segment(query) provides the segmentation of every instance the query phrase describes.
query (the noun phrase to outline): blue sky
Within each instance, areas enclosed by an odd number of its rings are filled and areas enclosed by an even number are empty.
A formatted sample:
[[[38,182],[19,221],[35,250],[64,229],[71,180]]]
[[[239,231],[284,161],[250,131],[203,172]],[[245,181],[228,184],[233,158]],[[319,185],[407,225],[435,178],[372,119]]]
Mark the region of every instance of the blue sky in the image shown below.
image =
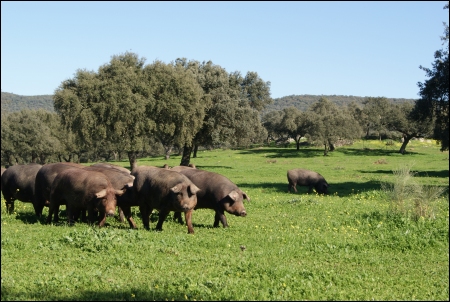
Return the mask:
[[[182,57],[202,62],[210,60],[230,72],[240,71],[243,76],[249,71],[257,72],[263,80],[271,82],[271,97],[276,98],[291,95],[325,95],[382,96],[390,98],[418,98],[418,82],[424,82],[427,78],[419,66],[431,67],[435,50],[442,49],[443,22],[449,23],[449,10],[443,8],[447,1],[329,2],[239,2],[80,2],[35,2],[1,1],[1,91],[23,95],[53,94],[62,81],[73,77],[77,69],[97,70],[100,66],[109,62],[112,56],[131,51],[146,59],[148,65],[156,59],[168,63]]]

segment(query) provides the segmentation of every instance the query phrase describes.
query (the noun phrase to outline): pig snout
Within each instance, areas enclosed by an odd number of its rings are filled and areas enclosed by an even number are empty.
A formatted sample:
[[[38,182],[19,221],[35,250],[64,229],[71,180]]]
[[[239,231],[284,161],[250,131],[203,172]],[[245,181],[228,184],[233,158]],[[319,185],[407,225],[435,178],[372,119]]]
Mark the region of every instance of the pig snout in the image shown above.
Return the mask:
[[[240,216],[245,217],[247,214],[245,210],[244,210],[240,212]]]
[[[110,217],[114,216],[115,213],[114,210],[110,210],[106,212],[106,214],[109,218]]]

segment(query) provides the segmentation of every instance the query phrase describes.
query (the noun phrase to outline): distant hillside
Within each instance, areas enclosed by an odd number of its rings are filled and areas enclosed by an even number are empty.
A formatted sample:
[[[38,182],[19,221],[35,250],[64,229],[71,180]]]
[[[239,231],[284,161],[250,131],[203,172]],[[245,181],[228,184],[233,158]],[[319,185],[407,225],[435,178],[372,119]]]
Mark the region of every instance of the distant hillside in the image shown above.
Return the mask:
[[[274,103],[266,107],[265,113],[276,110],[281,110],[288,107],[292,106],[302,111],[306,111],[310,105],[317,101],[322,97],[325,98],[339,106],[346,106],[353,101],[354,101],[358,104],[362,105],[364,100],[368,97],[349,96],[337,95],[291,95],[283,97],[274,99]],[[394,103],[398,103],[409,102],[414,103],[416,99],[392,98],[386,98]]]
[[[340,106],[347,106],[350,102],[354,101],[358,104],[362,105],[362,103],[367,97],[335,95],[292,95],[274,99],[274,103],[268,106],[264,112],[265,113],[276,110],[281,110],[288,107],[293,106],[302,111],[306,111],[310,105],[317,101],[322,97],[323,97]],[[1,92],[1,112],[2,114],[21,110],[26,108],[29,109],[43,109],[54,113],[54,111],[52,95],[24,96],[14,94],[5,92]],[[412,104],[416,99],[393,98],[387,98],[394,103],[411,102]]]
[[[30,110],[43,109],[54,113],[53,100],[53,95],[23,96],[11,93],[5,92],[1,92],[1,114],[3,114],[22,110],[23,109],[32,109]]]

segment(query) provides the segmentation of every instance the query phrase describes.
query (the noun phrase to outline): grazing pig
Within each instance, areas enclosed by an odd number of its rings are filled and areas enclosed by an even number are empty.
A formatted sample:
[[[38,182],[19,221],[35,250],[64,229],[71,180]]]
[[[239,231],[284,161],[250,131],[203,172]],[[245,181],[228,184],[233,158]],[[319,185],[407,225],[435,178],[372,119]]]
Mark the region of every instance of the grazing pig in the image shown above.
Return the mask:
[[[197,204],[195,209],[205,208],[212,209],[215,211],[214,227],[219,227],[219,220],[224,227],[228,227],[227,221],[224,213],[225,211],[233,215],[245,217],[247,214],[243,202],[244,199],[250,200],[249,196],[238,188],[237,185],[221,174],[184,166],[178,166],[171,169],[187,176],[194,184],[198,186],[201,190],[197,195]]]
[[[188,233],[194,233],[191,219],[194,208],[197,203],[197,195],[200,190],[196,185],[185,176],[177,172],[163,168],[143,166],[141,166],[134,169],[132,173],[135,177],[133,188],[134,197],[139,206],[142,217],[144,228],[149,229],[149,218],[153,209],[159,209],[159,219],[156,228],[158,230],[162,230],[162,225],[167,216],[170,211],[181,212],[185,213],[186,224],[188,228]]]
[[[98,167],[109,168],[116,169],[120,170],[129,174],[131,173],[131,171],[121,166],[107,163],[95,163],[97,164],[92,164],[91,167]]]
[[[68,169],[59,173],[54,180],[51,188],[49,212],[47,219],[47,223],[51,223],[53,213],[58,210],[59,206],[65,202],[68,222],[71,223],[75,214],[87,209],[89,221],[94,224],[96,211],[100,212],[98,219],[99,228],[103,226],[107,216],[113,216],[117,202],[116,195],[122,195],[124,191],[114,189],[110,181],[103,173],[95,171],[88,171],[84,169],[72,168],[74,169]]]
[[[63,171],[74,167],[79,168],[83,168],[84,166],[80,164],[68,162],[61,162],[57,163],[52,163],[42,166],[36,175],[35,182],[35,197],[33,201],[33,204],[35,212],[38,217],[41,217],[44,206],[49,206],[50,202],[50,192],[53,181],[58,174]],[[57,213],[54,214],[57,215]]]
[[[14,212],[14,201],[17,199],[23,202],[33,202],[34,197],[35,183],[35,177],[42,165],[34,163],[19,165],[10,166],[1,176],[1,189],[3,196],[5,200],[7,211],[10,214]]]
[[[304,169],[292,169],[287,171],[287,176],[289,184],[288,187],[288,191],[291,192],[292,187],[296,193],[297,192],[296,185],[303,186],[308,186],[309,188],[308,193],[312,193],[313,186],[318,194],[327,194],[329,185],[326,181],[323,176],[316,172]]]
[[[131,191],[133,184],[134,177],[130,173],[123,170],[112,167],[108,167],[101,165],[96,164],[84,168],[85,170],[92,171],[96,171],[105,174],[110,181],[115,190],[127,190]],[[128,194],[124,194],[120,196],[117,196],[117,203],[119,214],[119,221],[124,222],[125,215],[122,208],[122,204],[125,207],[130,207],[126,204],[130,203],[129,198],[132,198],[132,195]],[[132,220],[131,216],[127,219],[131,226],[135,226],[133,219]]]
[[[1,168],[1,175],[3,175],[3,174],[6,170],[6,168],[2,167]],[[1,190],[1,186],[0,184],[0,188]],[[0,183],[1,185],[1,181]]]

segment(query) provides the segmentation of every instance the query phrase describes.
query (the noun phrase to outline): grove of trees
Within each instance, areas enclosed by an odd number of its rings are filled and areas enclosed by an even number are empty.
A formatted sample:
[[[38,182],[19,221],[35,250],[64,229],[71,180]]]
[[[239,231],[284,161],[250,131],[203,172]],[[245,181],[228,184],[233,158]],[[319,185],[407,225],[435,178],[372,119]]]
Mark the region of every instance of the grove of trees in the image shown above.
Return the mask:
[[[277,109],[268,110],[273,101],[270,95],[270,82],[263,81],[256,72],[248,72],[244,77],[239,71],[229,72],[210,61],[202,62],[181,58],[169,63],[158,61],[145,65],[145,59],[132,52],[112,56],[110,62],[99,67],[97,71],[77,70],[73,78],[64,80],[56,89],[53,97],[54,111],[23,109],[8,113],[3,110],[3,95],[8,106],[16,106],[12,100],[13,94],[2,93],[1,150],[2,165],[33,162],[73,161],[107,159],[121,159],[125,153],[133,170],[140,156],[163,154],[168,159],[175,149],[182,155],[180,165],[188,165],[192,157],[196,157],[198,148],[237,147],[247,147],[253,144],[295,141],[297,150],[301,149],[300,140],[304,137],[312,144],[323,146],[325,156],[338,146],[362,137],[403,139],[399,152],[404,154],[408,143],[412,138],[427,137],[436,139],[441,145],[441,151],[449,149],[449,65],[448,56],[449,28],[444,22],[443,48],[435,52],[432,68],[419,67],[426,72],[427,80],[418,83],[420,99],[413,102],[408,101],[394,102],[384,97],[346,98],[340,106],[322,96],[313,102],[305,101],[301,109],[292,105]],[[289,96],[284,99],[290,102],[296,97]],[[47,103],[49,98],[42,98]]]

